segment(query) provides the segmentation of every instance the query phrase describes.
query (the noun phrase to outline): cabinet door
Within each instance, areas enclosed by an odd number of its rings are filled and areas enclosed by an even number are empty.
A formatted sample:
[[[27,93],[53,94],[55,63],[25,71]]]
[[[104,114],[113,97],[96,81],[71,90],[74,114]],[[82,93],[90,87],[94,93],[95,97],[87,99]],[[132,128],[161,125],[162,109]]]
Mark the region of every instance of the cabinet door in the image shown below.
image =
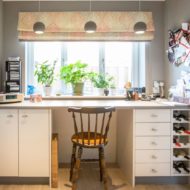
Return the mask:
[[[0,112],[0,176],[18,176],[18,112],[15,108],[15,110],[10,109],[12,110],[1,109]]]
[[[49,160],[50,160],[49,155],[50,155],[49,138],[50,133],[49,112],[48,110],[30,109],[22,109],[24,110],[19,110],[19,176],[28,177],[49,177],[50,173]]]

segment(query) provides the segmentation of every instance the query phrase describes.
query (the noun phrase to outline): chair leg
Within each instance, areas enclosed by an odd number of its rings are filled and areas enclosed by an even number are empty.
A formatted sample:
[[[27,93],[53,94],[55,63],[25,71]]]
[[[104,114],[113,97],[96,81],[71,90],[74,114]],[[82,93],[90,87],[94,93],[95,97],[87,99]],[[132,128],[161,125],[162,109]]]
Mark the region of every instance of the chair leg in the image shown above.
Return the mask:
[[[76,159],[76,144],[73,144],[72,152],[71,161],[70,174],[70,182],[72,180],[73,172],[74,167]]]
[[[101,166],[103,174],[104,189],[104,190],[108,190],[108,180],[106,168],[104,154],[104,147],[101,147],[100,150],[100,158]]]
[[[78,152],[77,158],[75,163],[73,176],[72,177],[72,190],[76,190],[77,186],[77,180],[79,175],[79,171],[81,159],[82,153],[82,147],[79,147]]]
[[[102,167],[101,162],[101,151],[99,147],[99,161],[100,175],[100,179],[101,183],[103,179]]]

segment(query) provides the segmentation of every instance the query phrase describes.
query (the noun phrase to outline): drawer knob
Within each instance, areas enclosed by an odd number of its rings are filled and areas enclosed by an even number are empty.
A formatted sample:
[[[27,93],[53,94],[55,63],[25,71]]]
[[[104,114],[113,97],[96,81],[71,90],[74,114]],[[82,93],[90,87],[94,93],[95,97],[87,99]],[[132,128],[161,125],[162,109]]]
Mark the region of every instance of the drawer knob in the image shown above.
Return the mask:
[[[150,157],[153,159],[157,159],[157,156],[153,155]]]
[[[155,117],[154,118],[159,116],[155,114],[151,114],[151,117]]]
[[[150,129],[154,132],[156,132],[158,130],[155,128]]]
[[[157,170],[153,169],[151,169],[152,173],[157,173]]]
[[[29,116],[27,115],[22,115],[22,118],[27,118]]]
[[[13,115],[11,114],[6,116],[9,118],[13,118]]]
[[[152,145],[156,145],[158,144],[154,141],[152,141],[151,143]]]

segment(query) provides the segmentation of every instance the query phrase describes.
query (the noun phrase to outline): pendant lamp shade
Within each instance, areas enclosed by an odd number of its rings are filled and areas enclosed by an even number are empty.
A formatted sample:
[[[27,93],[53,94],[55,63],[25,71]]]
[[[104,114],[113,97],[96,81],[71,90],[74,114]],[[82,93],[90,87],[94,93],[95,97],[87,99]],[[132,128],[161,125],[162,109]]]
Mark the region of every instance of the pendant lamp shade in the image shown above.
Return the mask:
[[[84,26],[84,31],[87,33],[95,33],[97,28],[97,26],[95,22],[91,20],[90,20],[86,22]],[[91,14],[92,4],[91,0],[89,2],[89,6],[90,12]]]
[[[137,22],[134,26],[134,32],[137,34],[144,34],[147,29],[147,27],[146,23],[142,22]]]
[[[140,21],[136,22],[136,24],[134,26],[134,30],[135,34],[144,34],[146,32],[147,28],[147,27],[146,23],[142,21]],[[139,7],[138,8],[140,13],[141,9],[141,1],[139,0]]]
[[[33,27],[33,31],[37,34],[43,34],[45,30],[45,26],[43,22],[38,21],[34,23]],[[40,12],[40,0],[38,2],[38,12]]]
[[[86,22],[86,23],[84,27],[85,32],[88,33],[92,33],[96,32],[97,26],[95,22],[93,21],[90,21]]]
[[[33,27],[33,31],[37,34],[43,34],[45,30],[45,26],[44,23],[40,22],[35,22],[37,23],[34,23]]]

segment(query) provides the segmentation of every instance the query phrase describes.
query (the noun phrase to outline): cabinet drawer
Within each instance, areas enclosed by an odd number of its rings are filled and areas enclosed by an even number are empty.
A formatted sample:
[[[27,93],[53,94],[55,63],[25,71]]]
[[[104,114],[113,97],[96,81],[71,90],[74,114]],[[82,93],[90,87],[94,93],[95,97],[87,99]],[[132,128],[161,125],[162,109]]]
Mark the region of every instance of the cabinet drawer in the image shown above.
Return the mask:
[[[136,149],[141,149],[139,150],[144,149],[170,149],[170,137],[136,137]]]
[[[170,122],[170,110],[166,109],[140,109],[142,110],[138,109],[140,110],[136,110],[135,115],[135,121],[138,122]]]
[[[158,136],[156,135],[163,136],[170,136],[170,123],[138,123],[134,124],[136,125],[136,136]]]
[[[168,163],[170,162],[170,150],[136,150],[136,163],[159,163],[163,162]]]
[[[135,175],[136,176],[170,176],[170,164],[168,163],[162,163],[158,164],[158,163],[156,164],[136,164]]]

